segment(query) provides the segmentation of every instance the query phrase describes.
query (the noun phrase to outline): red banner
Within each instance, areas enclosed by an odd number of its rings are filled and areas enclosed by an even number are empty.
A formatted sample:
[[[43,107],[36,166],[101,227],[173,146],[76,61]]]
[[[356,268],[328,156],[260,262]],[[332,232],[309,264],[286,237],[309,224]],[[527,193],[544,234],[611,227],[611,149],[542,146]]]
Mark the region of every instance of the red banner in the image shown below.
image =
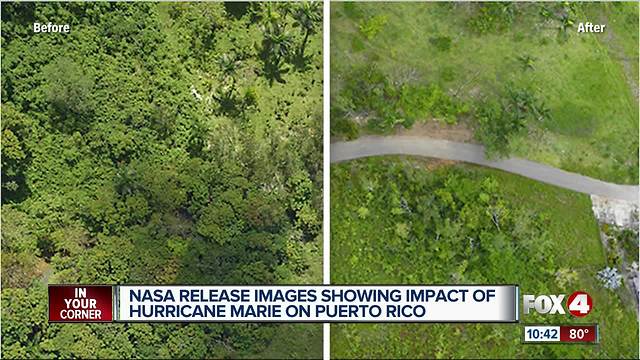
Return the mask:
[[[49,295],[49,322],[111,322],[113,319],[113,287],[108,285],[49,285],[48,291]]]
[[[596,343],[598,330],[596,325],[561,325],[560,328],[560,342],[581,342]]]

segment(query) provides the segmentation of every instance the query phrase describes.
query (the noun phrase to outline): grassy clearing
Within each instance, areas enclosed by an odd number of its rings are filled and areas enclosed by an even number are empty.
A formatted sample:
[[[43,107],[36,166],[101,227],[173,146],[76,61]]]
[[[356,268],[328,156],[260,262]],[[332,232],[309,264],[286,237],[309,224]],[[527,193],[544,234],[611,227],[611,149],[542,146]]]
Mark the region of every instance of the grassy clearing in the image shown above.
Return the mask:
[[[527,128],[511,139],[510,150],[512,154],[597,178],[620,183],[638,183],[638,103],[633,91],[638,82],[638,6],[634,3],[611,4],[607,3],[581,4],[575,8],[575,25],[567,30],[568,36],[563,40],[559,34],[557,18],[546,20],[540,14],[545,4],[513,4],[513,20],[481,33],[469,25],[478,15],[478,5],[470,3],[333,3],[332,7],[331,72],[332,103],[342,104],[341,94],[351,69],[362,64],[373,64],[395,84],[435,84],[458,101],[474,105],[472,109],[503,96],[505,85],[528,89],[544,101],[549,110],[549,118],[540,122],[529,122]],[[607,23],[605,34],[577,34],[578,22]],[[332,127],[334,135],[342,135],[347,126],[332,115]],[[458,121],[468,121],[473,128],[475,124],[472,110],[468,118],[460,117]]]
[[[521,315],[524,323],[573,323],[596,322],[601,326],[601,344],[594,346],[521,345],[522,325],[444,324],[333,324],[331,334],[332,356],[341,358],[638,358],[638,325],[634,309],[624,304],[619,294],[605,289],[598,282],[594,274],[606,265],[607,259],[598,235],[598,226],[592,214],[588,196],[498,171],[469,165],[444,166],[407,157],[386,157],[359,160],[332,166],[331,202],[332,284],[370,284],[491,283],[518,283],[522,293],[566,293],[581,289],[590,293],[594,300],[594,310],[587,318],[578,320],[570,315],[556,316]],[[505,221],[500,232],[492,230],[491,224],[466,232],[465,226],[479,226],[487,215],[473,198],[485,192],[505,208],[512,218],[511,223]],[[470,236],[480,240],[479,250],[469,250],[469,246],[459,245]],[[406,202],[411,211],[399,212],[394,197]],[[446,192],[453,192],[454,206],[447,202]],[[408,232],[398,232],[399,224],[408,225]],[[493,191],[486,191],[486,183],[496,183]],[[434,232],[443,234],[437,241]],[[475,258],[474,251],[480,251],[481,256]],[[448,185],[454,178],[455,186]]]

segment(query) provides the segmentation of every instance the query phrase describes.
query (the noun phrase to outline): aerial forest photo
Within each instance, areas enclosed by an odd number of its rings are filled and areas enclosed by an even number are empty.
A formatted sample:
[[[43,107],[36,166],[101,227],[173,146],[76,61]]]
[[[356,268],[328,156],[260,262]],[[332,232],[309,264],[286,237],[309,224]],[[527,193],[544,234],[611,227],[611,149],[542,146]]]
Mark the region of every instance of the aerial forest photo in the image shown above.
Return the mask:
[[[314,284],[322,281],[322,4],[307,2],[285,3],[2,3],[2,357],[9,358],[317,358],[322,356],[322,324],[121,323],[103,324],[55,324],[47,321],[47,284]],[[69,24],[69,32],[35,32],[34,24]]]

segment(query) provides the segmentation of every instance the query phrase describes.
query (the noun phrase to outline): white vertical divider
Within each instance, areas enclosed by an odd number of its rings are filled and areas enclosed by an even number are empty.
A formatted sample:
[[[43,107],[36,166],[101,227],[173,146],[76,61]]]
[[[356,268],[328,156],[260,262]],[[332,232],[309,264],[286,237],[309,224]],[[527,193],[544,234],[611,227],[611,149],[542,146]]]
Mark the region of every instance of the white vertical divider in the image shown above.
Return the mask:
[[[330,285],[330,0],[323,0],[323,284]],[[323,360],[330,360],[330,324],[324,322],[323,327]]]

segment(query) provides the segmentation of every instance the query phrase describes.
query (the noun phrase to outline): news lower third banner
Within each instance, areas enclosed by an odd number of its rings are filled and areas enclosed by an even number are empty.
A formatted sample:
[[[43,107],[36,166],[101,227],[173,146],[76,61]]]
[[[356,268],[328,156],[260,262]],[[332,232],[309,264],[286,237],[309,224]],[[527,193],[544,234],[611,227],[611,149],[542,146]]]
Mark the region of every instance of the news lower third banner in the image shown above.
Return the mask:
[[[199,286],[175,285],[167,286],[145,285],[49,285],[49,321],[54,322],[478,322],[493,323],[518,321],[518,285],[447,285],[425,286],[375,285],[350,286],[331,285],[289,286]]]

